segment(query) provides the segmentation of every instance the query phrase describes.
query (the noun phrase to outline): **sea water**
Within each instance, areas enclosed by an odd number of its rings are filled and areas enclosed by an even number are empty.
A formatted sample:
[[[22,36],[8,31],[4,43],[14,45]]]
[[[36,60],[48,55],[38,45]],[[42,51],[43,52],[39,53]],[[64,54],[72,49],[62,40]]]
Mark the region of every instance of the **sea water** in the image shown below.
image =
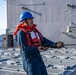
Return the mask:
[[[2,35],[0,35],[0,50],[2,50]]]

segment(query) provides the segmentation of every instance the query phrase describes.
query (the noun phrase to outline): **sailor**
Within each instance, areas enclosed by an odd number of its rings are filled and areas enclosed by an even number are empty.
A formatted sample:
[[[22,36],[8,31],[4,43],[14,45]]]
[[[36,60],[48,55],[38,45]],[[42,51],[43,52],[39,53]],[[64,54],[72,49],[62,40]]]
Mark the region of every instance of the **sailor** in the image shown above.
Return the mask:
[[[45,50],[43,51],[47,50],[47,47],[44,47],[43,44],[48,44],[49,42],[49,45],[55,48],[59,48],[63,47],[63,46],[62,42],[59,42],[55,43],[52,41],[51,41],[44,37],[36,27],[38,25],[34,24],[33,18],[34,19],[33,15],[29,12],[27,11],[24,12],[22,12],[20,16],[20,21],[21,23],[17,25],[16,29],[14,33],[15,37],[16,35],[16,40],[18,43],[20,47],[20,51],[22,58],[23,67],[27,74],[28,75],[48,75],[46,68],[46,67],[40,54],[40,50]]]

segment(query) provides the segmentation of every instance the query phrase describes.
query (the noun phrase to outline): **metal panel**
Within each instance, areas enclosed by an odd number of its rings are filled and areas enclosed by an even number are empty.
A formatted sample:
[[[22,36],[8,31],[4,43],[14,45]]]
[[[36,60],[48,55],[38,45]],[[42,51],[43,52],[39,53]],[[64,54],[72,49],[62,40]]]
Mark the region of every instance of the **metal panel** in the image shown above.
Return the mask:
[[[26,7],[28,9],[27,11],[29,11],[35,16],[34,23],[38,24],[37,25],[37,27],[41,32],[41,33],[49,39],[52,40],[56,42],[57,41],[62,41],[66,43],[75,43],[76,41],[76,36],[75,31],[67,33],[66,30],[67,32],[67,25],[68,27],[70,23],[74,23],[76,26],[75,18],[76,20],[76,7],[74,9],[71,7],[67,6],[68,4],[76,6],[76,2],[75,0],[46,0],[48,1],[44,0],[37,0],[39,1],[35,0],[12,0],[14,1],[10,0],[7,0],[7,25],[8,29],[12,29],[10,30],[14,31],[16,26],[19,22],[19,17],[22,11],[26,11],[25,10],[22,10],[22,7]]]

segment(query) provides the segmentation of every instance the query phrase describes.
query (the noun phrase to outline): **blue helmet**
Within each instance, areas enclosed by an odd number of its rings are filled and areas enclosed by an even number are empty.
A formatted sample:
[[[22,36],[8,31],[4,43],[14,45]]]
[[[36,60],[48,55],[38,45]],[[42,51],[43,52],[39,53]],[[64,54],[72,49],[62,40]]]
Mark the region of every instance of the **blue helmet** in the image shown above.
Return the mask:
[[[20,16],[20,22],[26,19],[30,18],[34,18],[31,13],[27,11],[28,12],[22,12],[22,14]]]

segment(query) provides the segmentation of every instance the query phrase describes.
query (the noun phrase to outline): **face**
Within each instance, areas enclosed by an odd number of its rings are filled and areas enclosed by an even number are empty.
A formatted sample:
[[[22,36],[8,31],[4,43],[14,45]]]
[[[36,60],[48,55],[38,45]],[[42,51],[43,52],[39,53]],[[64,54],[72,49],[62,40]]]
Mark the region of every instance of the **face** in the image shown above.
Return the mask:
[[[33,18],[31,18],[27,19],[27,21],[28,25],[32,27],[33,25]]]

